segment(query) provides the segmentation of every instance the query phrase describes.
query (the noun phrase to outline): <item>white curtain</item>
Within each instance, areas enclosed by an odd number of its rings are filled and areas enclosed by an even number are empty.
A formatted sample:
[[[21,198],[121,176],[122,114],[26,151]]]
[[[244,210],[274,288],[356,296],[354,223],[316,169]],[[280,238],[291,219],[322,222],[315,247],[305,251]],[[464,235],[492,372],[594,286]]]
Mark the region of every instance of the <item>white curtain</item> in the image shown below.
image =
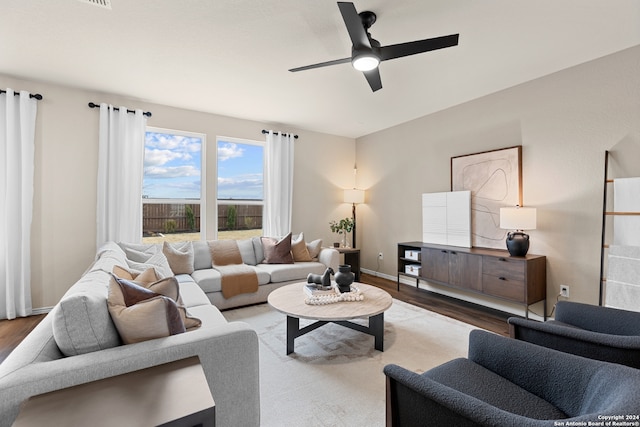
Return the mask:
[[[21,91],[19,96],[14,96],[14,90],[8,89],[0,96],[0,277],[2,289],[0,293],[0,319],[13,319],[19,316],[29,316],[32,312],[30,282],[31,277],[30,250],[31,227],[33,206],[34,164],[34,143],[37,101],[31,98],[28,92]]]
[[[100,107],[100,117],[97,192],[97,247],[108,241],[140,243],[142,236],[142,187],[146,118],[141,110],[135,110],[135,113],[128,113],[126,107],[120,107],[116,111],[113,106],[102,103]]]
[[[263,232],[265,236],[281,237],[285,235],[291,230],[294,162],[294,135],[283,136],[281,133],[275,134],[270,130],[266,138],[266,151],[265,156],[266,160],[264,194],[265,199],[263,219]]]

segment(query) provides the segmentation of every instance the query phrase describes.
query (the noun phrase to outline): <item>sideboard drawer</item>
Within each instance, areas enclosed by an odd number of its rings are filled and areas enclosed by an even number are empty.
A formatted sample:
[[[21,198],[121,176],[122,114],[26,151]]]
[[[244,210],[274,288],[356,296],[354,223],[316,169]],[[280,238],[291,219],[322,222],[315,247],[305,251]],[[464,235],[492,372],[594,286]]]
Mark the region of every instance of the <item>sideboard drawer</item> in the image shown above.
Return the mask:
[[[528,318],[531,304],[543,301],[543,320],[546,320],[547,304],[546,291],[546,256],[529,254],[521,257],[511,257],[507,250],[475,247],[469,248],[428,243],[414,242],[398,243],[398,273],[397,290],[400,291],[400,275],[407,275],[405,269],[408,264],[421,264],[421,270],[418,276],[410,275],[415,281],[418,288],[421,279],[439,286],[444,286],[501,299],[513,303],[525,306],[524,316]],[[420,252],[420,260],[408,259],[406,251]]]
[[[525,275],[525,263],[521,260],[515,260],[509,257],[493,257],[485,256],[483,259],[483,274],[506,278],[518,281],[524,281]]]
[[[484,293],[490,295],[503,298],[521,303],[526,301],[525,296],[525,284],[523,280],[515,280],[508,277],[483,274],[482,283],[482,288]]]

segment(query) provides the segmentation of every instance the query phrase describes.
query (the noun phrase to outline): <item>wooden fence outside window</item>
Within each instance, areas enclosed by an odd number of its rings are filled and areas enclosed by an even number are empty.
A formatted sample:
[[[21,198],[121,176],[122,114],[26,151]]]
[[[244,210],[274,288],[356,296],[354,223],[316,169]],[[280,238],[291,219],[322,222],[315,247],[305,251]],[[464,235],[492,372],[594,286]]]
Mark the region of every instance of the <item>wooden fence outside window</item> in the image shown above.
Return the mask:
[[[200,204],[171,204],[143,203],[143,235],[149,235],[157,233],[179,233],[192,232],[200,230]],[[237,204],[238,205],[218,205],[218,231],[257,229],[262,229],[262,206]]]

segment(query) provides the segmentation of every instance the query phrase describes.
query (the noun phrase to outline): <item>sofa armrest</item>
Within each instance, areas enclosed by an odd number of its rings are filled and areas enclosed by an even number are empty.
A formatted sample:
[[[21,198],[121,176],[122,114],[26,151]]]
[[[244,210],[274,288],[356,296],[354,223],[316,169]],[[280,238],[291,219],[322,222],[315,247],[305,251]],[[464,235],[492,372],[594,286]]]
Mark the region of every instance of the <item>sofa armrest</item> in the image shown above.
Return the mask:
[[[75,356],[29,364],[0,379],[0,411],[3,415],[0,426],[10,426],[17,416],[21,402],[32,396],[127,373],[194,356],[199,357],[216,405],[216,425],[221,426],[243,425],[258,426],[260,409],[259,396],[259,367],[257,334],[244,322],[231,322],[220,327],[199,329],[185,333]]]
[[[336,272],[338,272],[338,267],[340,263],[340,254],[336,249],[332,248],[322,248],[319,253],[318,258],[319,262],[323,264],[327,267],[331,268]]]
[[[555,320],[588,330],[607,334],[624,335],[633,335],[640,336],[640,313],[608,307],[598,306],[568,301],[559,301],[556,306],[556,311]]]
[[[602,345],[621,348],[640,350],[640,335],[636,336],[616,335],[598,332],[582,329],[571,324],[567,324],[555,322],[541,322],[519,318],[509,318],[508,321],[512,337],[519,339],[525,329],[534,330],[544,334],[550,341],[555,338],[576,341],[581,341],[598,345]]]
[[[640,369],[640,336],[613,335],[581,329],[572,325],[555,322],[540,322],[518,318],[508,318],[511,337],[517,339],[560,351],[598,360],[622,364]]]
[[[415,427],[427,425],[458,426],[462,427],[486,425],[523,425],[524,418],[499,409],[476,398],[463,393],[422,375],[410,371],[397,365],[391,364],[384,367],[384,373],[386,377],[386,427],[392,426]]]

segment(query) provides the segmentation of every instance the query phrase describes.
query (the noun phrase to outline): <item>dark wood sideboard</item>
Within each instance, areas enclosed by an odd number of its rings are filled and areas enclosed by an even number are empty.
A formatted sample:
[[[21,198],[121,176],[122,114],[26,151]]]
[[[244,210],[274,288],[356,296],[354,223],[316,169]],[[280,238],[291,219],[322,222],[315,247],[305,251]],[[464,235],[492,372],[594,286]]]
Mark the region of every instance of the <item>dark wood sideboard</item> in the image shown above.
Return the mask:
[[[546,320],[546,256],[528,254],[523,257],[513,257],[505,250],[481,248],[467,248],[432,244],[419,242],[398,243],[398,271],[397,284],[400,291],[400,276],[415,278],[417,287],[420,280],[508,301],[525,306],[525,318],[529,313],[529,306],[540,301],[544,301],[544,320]],[[411,251],[415,256],[407,257],[407,251]]]

